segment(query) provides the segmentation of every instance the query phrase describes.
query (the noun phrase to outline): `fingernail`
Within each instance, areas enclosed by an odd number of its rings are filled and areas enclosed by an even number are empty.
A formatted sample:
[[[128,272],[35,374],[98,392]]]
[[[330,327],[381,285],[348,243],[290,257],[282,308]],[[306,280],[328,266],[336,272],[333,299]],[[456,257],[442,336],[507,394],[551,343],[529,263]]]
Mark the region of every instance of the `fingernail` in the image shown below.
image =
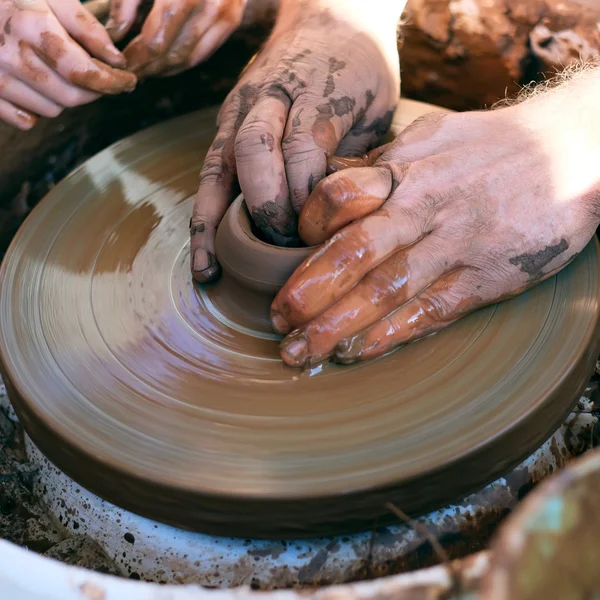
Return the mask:
[[[305,364],[308,357],[308,343],[304,336],[304,332],[296,331],[283,341],[281,345],[282,354],[285,362],[294,366],[302,366]]]
[[[202,248],[198,248],[194,253],[193,264],[193,272],[201,272],[206,270],[212,265],[210,256],[208,252]]]
[[[24,129],[30,130],[37,122],[37,118],[33,115],[28,112],[21,109],[17,109],[16,114],[20,121]]]
[[[272,313],[271,318],[271,322],[274,330],[278,333],[282,335],[286,335],[290,332],[291,328],[289,324],[285,318],[281,314],[277,313]]]
[[[199,247],[194,253],[192,264],[192,274],[195,280],[201,283],[205,283],[213,281],[219,278],[221,271],[221,267],[213,254]]]
[[[334,357],[335,361],[344,364],[350,364],[360,359],[362,351],[363,340],[362,335],[357,335],[338,343],[334,352]]]
[[[364,166],[365,162],[365,157],[339,157],[335,156],[330,158],[327,167],[327,173],[328,175],[344,169],[360,167]]]

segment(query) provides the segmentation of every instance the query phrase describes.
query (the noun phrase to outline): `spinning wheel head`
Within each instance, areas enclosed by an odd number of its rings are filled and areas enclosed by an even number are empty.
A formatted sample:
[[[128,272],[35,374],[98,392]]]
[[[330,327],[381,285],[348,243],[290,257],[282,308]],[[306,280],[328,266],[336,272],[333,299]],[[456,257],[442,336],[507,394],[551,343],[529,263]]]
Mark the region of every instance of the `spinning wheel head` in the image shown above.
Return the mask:
[[[202,111],[144,131],[100,153],[59,184],[33,212],[15,238],[2,266],[0,297],[0,356],[13,403],[29,434],[50,459],[82,485],[124,508],[178,526],[217,534],[250,537],[301,537],[371,528],[374,518],[386,521],[388,500],[412,514],[436,508],[495,479],[540,445],[568,413],[593,367],[598,350],[599,257],[595,241],[568,269],[516,299],[482,310],[441,333],[367,364],[300,373],[279,361],[278,342],[263,314],[265,299],[294,265],[272,268],[273,280],[245,282],[254,290],[243,297],[231,289],[252,271],[239,266],[250,250],[230,256],[219,231],[219,252],[226,275],[236,268],[239,275],[208,286],[194,286],[189,271],[188,223],[199,167],[214,135],[215,111]],[[398,111],[407,123],[432,107],[404,101]],[[297,250],[293,260],[299,263],[307,250]],[[263,308],[252,307],[252,292]]]

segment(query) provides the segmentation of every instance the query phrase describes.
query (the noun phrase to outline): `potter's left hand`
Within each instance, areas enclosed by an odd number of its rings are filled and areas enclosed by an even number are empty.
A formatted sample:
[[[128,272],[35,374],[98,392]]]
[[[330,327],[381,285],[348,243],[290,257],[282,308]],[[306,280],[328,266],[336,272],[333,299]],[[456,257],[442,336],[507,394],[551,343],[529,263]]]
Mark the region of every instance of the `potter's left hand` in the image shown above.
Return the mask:
[[[414,123],[397,140],[370,157],[371,166],[344,169],[323,180],[311,195],[300,218],[300,234],[308,244],[319,244],[341,229],[294,273],[272,304],[272,326],[287,337],[281,344],[282,359],[291,366],[311,365],[332,357],[344,364],[374,358],[438,330],[481,307],[518,294],[556,273],[576,257],[591,239],[600,220],[600,120],[595,106],[600,88],[600,68],[558,88],[514,106],[493,111],[443,115],[433,114]]]
[[[405,1],[374,0],[369,6],[362,0],[282,0],[276,24],[269,40],[248,66],[222,106],[218,118],[218,133],[205,158],[191,221],[191,252],[193,277],[200,282],[213,281],[221,271],[214,253],[215,231],[239,185],[254,223],[268,242],[281,246],[298,244],[298,214],[317,182],[325,176],[328,158],[337,153],[347,156],[361,153],[378,144],[389,127],[399,95],[399,61],[395,28]]]
[[[153,75],[172,75],[197,65],[206,59],[223,44],[241,23],[247,0],[154,0],[153,6],[144,23],[141,32],[126,48],[124,52],[128,62],[128,68],[139,77],[145,77]],[[119,41],[125,37],[135,21],[142,0],[112,0],[110,16],[107,28],[114,41]]]

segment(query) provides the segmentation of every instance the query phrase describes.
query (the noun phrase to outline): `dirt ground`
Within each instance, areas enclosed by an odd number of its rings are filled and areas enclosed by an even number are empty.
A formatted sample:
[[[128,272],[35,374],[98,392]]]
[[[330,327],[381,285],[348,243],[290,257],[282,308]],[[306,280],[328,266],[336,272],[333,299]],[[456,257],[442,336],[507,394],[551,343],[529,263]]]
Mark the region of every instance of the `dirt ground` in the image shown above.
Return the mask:
[[[25,452],[22,429],[11,417],[7,408],[0,408],[0,537],[18,545],[68,564],[84,567],[103,573],[118,575],[123,575],[117,565],[108,557],[97,543],[84,535],[72,536],[58,522],[53,519],[44,505],[32,492],[35,471],[28,463]],[[0,395],[6,394],[2,385]]]

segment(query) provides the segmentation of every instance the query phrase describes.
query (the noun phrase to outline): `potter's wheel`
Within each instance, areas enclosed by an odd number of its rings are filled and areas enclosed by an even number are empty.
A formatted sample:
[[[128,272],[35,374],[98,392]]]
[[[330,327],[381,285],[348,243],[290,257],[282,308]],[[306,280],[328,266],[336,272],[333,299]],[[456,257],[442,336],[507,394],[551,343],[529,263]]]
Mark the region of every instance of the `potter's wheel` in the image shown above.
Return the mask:
[[[73,479],[112,502],[157,520],[208,533],[249,537],[291,537],[366,529],[389,519],[388,500],[410,513],[428,511],[478,488],[502,474],[541,444],[565,417],[584,385],[598,354],[599,254],[594,241],[568,269],[521,297],[481,311],[437,335],[369,364],[301,373],[280,363],[275,335],[251,322],[237,322],[221,285],[201,289],[193,285],[189,273],[188,222],[202,158],[213,138],[216,111],[202,111],[144,131],[97,155],[56,187],[34,211],[14,240],[2,266],[0,300],[0,345],[4,374],[19,416],[36,444]],[[403,126],[432,107],[404,101],[399,114]]]

